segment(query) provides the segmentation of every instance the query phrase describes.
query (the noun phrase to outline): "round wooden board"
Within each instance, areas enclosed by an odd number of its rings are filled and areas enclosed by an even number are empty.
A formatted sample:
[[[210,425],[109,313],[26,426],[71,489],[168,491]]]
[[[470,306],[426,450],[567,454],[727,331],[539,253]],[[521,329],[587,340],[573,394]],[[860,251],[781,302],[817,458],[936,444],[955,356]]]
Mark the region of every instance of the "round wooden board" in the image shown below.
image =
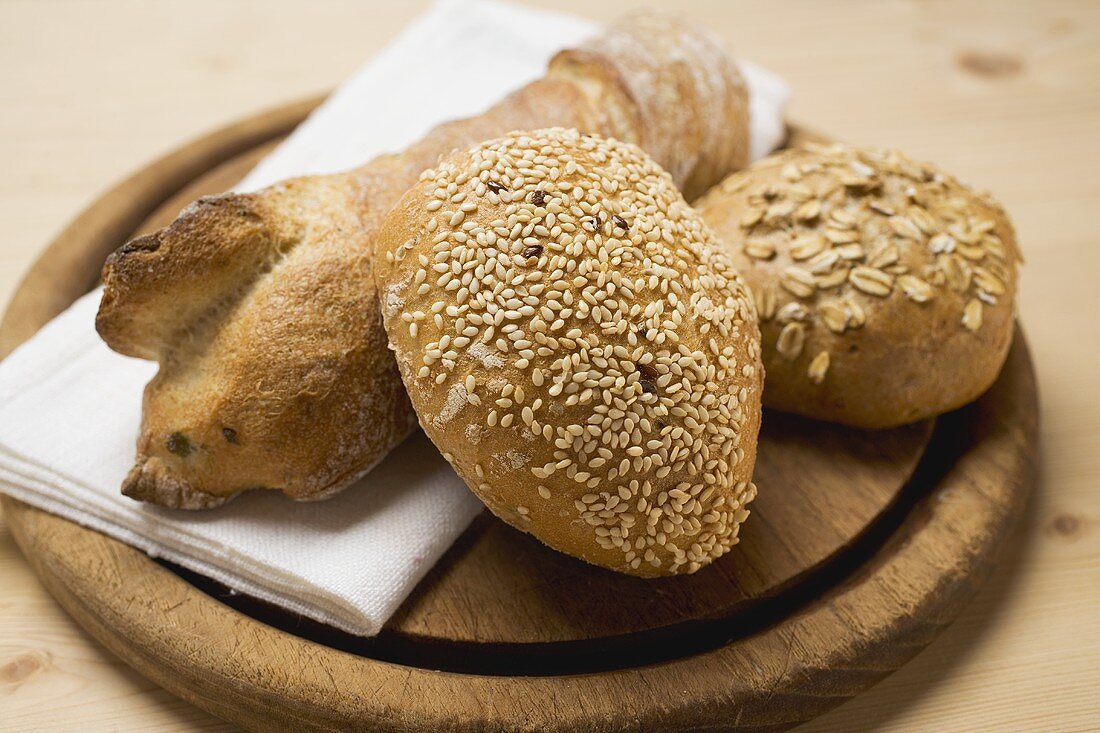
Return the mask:
[[[766,413],[756,476],[761,491],[737,549],[695,576],[646,582],[603,571],[558,554],[484,514],[422,582],[378,637],[361,640],[232,593],[205,578],[156,562],[126,545],[5,497],[2,505],[14,536],[48,589],[88,631],[149,678],[210,712],[255,730],[623,729],[662,730],[707,729],[780,730],[819,714],[868,687],[905,662],[952,620],[986,572],[1022,510],[1035,473],[1038,400],[1025,340],[1019,332],[1005,369],[994,388],[976,404],[931,423],[872,434]],[[244,121],[199,140],[143,170],[105,195],[63,232],[29,273],[0,324],[1,357],[94,284],[104,256],[132,235],[165,224],[188,200],[229,187],[317,103],[313,99]],[[413,441],[396,454],[423,449]]]

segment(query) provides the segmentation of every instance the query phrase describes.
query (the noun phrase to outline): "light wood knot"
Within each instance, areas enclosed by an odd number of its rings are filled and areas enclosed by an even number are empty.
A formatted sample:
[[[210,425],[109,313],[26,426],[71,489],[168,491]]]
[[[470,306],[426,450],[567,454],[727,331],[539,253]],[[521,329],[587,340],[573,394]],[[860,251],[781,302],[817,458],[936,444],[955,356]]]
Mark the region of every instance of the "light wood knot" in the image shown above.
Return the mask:
[[[1071,514],[1060,514],[1053,519],[1049,526],[1050,533],[1057,536],[1069,538],[1074,536],[1080,531],[1081,523],[1077,517]]]
[[[19,653],[0,664],[0,684],[12,686],[20,685],[34,675],[49,668],[52,662],[52,655],[48,652],[41,650],[30,650]]]
[[[1000,79],[1017,75],[1022,72],[1024,64],[1018,56],[1006,53],[983,51],[964,51],[957,56],[956,63],[961,69],[976,76],[991,79]]]

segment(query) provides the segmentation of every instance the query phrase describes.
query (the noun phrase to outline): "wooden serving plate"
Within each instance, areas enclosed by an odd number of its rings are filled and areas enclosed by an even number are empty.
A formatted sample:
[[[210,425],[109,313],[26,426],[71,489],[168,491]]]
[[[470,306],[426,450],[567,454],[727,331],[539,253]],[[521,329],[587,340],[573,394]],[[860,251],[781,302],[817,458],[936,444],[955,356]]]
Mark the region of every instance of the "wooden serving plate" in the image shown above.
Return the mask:
[[[476,520],[375,639],[358,639],[240,595],[85,528],[4,496],[4,515],[18,544],[53,595],[97,639],[150,679],[206,710],[254,730],[679,730],[780,730],[812,718],[872,685],[916,654],[954,618],[984,576],[1022,510],[1036,470],[1037,400],[1034,376],[1023,335],[1019,332],[998,383],[979,402],[939,420],[890,431],[862,432],[767,412],[755,478],[761,489],[735,551],[693,576],[646,581],[613,574],[561,555],[485,514]],[[132,236],[165,224],[194,197],[227,189],[317,104],[313,99],[252,118],[201,139],[141,171],[102,197],[63,232],[30,271],[0,324],[0,355],[4,355],[95,284],[105,255]]]

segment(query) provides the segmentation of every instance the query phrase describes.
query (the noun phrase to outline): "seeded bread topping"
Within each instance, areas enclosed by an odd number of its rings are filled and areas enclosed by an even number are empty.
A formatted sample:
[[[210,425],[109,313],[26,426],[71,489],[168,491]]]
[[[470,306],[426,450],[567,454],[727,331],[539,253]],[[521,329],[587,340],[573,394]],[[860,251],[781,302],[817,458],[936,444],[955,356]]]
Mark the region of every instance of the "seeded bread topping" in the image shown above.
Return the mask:
[[[762,373],[755,312],[743,282],[665,173],[636,146],[558,128],[506,137],[450,157],[424,175],[386,220],[376,263],[385,324],[411,398],[426,431],[475,492],[502,518],[557,548],[597,564],[644,576],[693,572],[728,551],[756,491],[751,479],[759,420]]]
[[[701,214],[727,244],[727,252],[750,282],[762,326],[768,380],[767,405],[866,427],[883,427],[937,414],[974,398],[992,383],[1010,339],[1018,252],[1011,227],[998,204],[927,164],[916,163],[899,152],[862,150],[840,145],[811,145],[774,155],[743,172],[731,175],[697,203]],[[867,372],[871,370],[897,368],[902,391],[891,390],[888,378]],[[962,379],[956,389],[946,384],[978,364],[980,380]],[[885,363],[857,368],[867,346]],[[929,358],[942,363],[937,374],[933,364],[910,361]],[[848,365],[840,376],[832,374],[841,361]],[[817,388],[791,387],[795,379]],[[856,380],[850,387],[833,382]]]

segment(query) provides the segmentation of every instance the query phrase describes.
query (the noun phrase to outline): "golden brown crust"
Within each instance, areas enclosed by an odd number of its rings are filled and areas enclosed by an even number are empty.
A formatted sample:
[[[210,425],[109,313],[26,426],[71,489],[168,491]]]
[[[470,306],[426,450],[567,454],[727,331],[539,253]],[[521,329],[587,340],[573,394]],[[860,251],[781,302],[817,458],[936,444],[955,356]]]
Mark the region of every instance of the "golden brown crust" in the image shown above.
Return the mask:
[[[758,327],[748,291],[712,242],[712,237],[661,169],[635,146],[559,128],[519,133],[450,156],[424,175],[391,211],[380,234],[375,264],[388,336],[424,430],[469,485],[496,515],[559,550],[611,569],[646,577],[696,571],[732,547],[755,490],[751,480],[760,418],[761,371]]]
[[[289,246],[296,234],[285,225],[294,223],[289,216],[279,217],[275,208],[265,206],[266,198],[248,194],[203,197],[187,207],[169,227],[128,242],[108,257],[103,270],[105,289],[97,318],[97,329],[114,350],[127,355],[155,360],[179,337],[179,331],[203,319],[219,301],[235,299],[237,293],[254,281],[279,255],[280,248]]]
[[[722,240],[753,290],[760,315],[767,377],[764,401],[768,407],[865,428],[884,428],[912,422],[957,408],[977,398],[995,381],[1012,340],[1018,256],[1014,232],[1002,208],[986,194],[977,193],[930,165],[919,164],[894,151],[872,151],[838,145],[785,151],[731,176],[696,204],[701,214]]]
[[[299,500],[348,484],[415,427],[415,419],[386,348],[374,291],[361,285],[371,281],[369,251],[356,247],[371,222],[356,215],[352,184],[334,177],[291,180],[255,195],[221,197],[192,207],[159,236],[160,247],[115,253],[105,269],[106,294],[98,323],[102,336],[117,348],[160,359],[161,369],[146,388],[137,463],[123,485],[125,494],[180,508],[203,507],[251,488],[276,488]],[[313,326],[325,320],[341,324],[339,333]],[[248,264],[232,270],[218,258]],[[357,182],[366,191],[370,181]]]
[[[575,80],[592,101],[608,115],[615,137],[638,145],[670,174],[689,201],[704,192],[729,171],[743,169],[748,163],[748,96],[746,86],[736,66],[719,45],[689,26],[669,22],[668,17],[644,12],[631,17],[581,47],[560,52],[551,62],[549,74]]]
[[[221,501],[249,488],[277,489],[298,500],[330,495],[363,474],[414,427],[416,421],[387,348],[371,272],[370,252],[383,216],[424,169],[434,165],[440,155],[516,129],[559,125],[630,138],[657,125],[650,117],[665,112],[649,107],[629,113],[629,126],[601,101],[610,96],[634,105],[624,85],[634,57],[619,59],[593,52],[603,68],[619,70],[608,78],[554,72],[516,92],[479,117],[443,124],[401,155],[382,156],[351,173],[291,180],[254,193],[209,197],[189,206],[170,227],[125,245],[108,260],[104,270],[105,291],[96,325],[105,341],[119,352],[161,362],[159,374],[146,388],[136,464],[123,486],[128,496],[189,509]],[[711,64],[704,72],[732,94],[744,93],[737,70],[720,54],[677,24],[665,22],[664,28],[692,50],[661,42],[661,53],[647,58],[646,74],[676,65],[654,84],[683,86],[692,63]],[[699,157],[695,144],[683,148],[684,162],[669,161],[688,177],[699,178]],[[609,31],[612,36],[640,34],[639,44],[657,46],[658,24]],[[729,104],[723,132],[748,130],[744,105]],[[719,171],[707,161],[711,184],[736,161],[733,155]],[[669,97],[687,99],[701,84]],[[688,127],[694,122],[680,113],[674,124]],[[664,137],[645,131],[641,137],[664,143]],[[659,128],[672,135],[671,122]]]

